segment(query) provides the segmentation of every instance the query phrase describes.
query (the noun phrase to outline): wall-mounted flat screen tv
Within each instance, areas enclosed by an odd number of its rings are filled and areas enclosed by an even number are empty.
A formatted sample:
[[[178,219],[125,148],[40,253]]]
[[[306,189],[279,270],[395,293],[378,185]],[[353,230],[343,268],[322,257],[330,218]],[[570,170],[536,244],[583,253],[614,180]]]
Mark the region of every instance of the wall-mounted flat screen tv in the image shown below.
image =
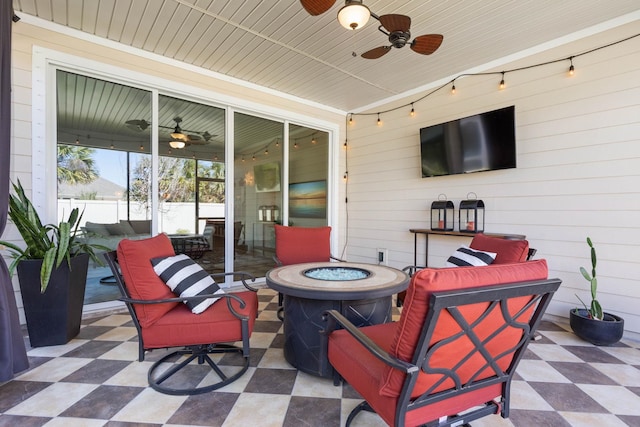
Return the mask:
[[[420,129],[421,164],[422,178],[512,168],[516,168],[515,113],[515,106],[504,108],[487,112]]]

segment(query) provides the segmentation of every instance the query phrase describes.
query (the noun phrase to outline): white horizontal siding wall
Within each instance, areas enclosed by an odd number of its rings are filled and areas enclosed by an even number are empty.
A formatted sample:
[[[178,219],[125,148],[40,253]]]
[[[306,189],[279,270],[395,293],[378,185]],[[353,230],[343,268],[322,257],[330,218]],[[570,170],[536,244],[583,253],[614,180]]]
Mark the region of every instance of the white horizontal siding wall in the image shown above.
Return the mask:
[[[550,314],[568,317],[569,309],[579,304],[575,294],[589,300],[587,283],[578,272],[580,266],[590,267],[589,249],[584,239],[589,235],[595,243],[598,255],[599,298],[604,308],[625,318],[627,331],[640,333],[640,206],[640,37],[621,44],[575,58],[576,76],[567,77],[569,61],[506,74],[506,90],[498,91],[499,75],[466,77],[456,81],[457,94],[453,95],[446,88],[415,104],[416,117],[409,117],[410,107],[380,115],[383,126],[376,126],[377,115],[355,116],[353,125],[348,127],[348,257],[350,261],[376,262],[376,248],[388,248],[390,265],[400,268],[413,263],[413,236],[408,229],[429,227],[430,204],[443,192],[457,206],[472,191],[486,203],[486,232],[526,234],[531,246],[539,249],[536,258],[547,258],[551,276],[560,277],[563,283],[549,310]],[[419,128],[502,107],[516,106],[517,169],[422,179],[420,170]],[[568,57],[628,36],[638,31],[637,23],[586,38],[504,66],[500,71]],[[468,244],[469,239],[431,236],[429,251],[429,265],[442,267],[446,258],[459,244]],[[373,113],[409,103],[421,96],[413,96],[366,112]],[[418,244],[418,264],[424,264],[424,241],[422,235]],[[422,60],[427,64],[430,59],[416,58],[416,67]]]

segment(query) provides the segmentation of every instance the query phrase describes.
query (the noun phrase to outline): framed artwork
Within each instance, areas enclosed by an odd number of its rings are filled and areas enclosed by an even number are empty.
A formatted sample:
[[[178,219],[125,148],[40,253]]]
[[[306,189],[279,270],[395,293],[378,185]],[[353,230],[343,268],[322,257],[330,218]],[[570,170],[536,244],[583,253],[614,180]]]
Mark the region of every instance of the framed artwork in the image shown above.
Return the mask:
[[[299,218],[326,218],[327,212],[327,180],[316,181],[297,183],[293,183],[289,185],[289,216]]]
[[[275,192],[280,191],[280,164],[277,162],[273,162],[254,166],[254,172],[256,187],[256,192]]]

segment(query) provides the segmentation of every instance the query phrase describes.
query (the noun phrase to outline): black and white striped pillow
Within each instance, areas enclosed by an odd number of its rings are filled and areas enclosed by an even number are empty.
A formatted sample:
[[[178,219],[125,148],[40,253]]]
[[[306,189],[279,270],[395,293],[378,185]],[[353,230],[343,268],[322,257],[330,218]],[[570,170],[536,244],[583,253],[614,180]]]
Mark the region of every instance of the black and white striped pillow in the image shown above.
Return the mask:
[[[446,266],[449,267],[476,266],[485,266],[491,264],[495,259],[496,253],[481,251],[472,249],[466,246],[461,246],[447,259]]]
[[[171,289],[173,293],[180,297],[187,297],[212,294],[223,294],[224,290],[220,289],[216,283],[204,269],[185,254],[182,254],[174,256],[157,258],[151,260],[154,270],[167,286]],[[203,298],[184,302],[194,314],[199,314],[220,298]]]

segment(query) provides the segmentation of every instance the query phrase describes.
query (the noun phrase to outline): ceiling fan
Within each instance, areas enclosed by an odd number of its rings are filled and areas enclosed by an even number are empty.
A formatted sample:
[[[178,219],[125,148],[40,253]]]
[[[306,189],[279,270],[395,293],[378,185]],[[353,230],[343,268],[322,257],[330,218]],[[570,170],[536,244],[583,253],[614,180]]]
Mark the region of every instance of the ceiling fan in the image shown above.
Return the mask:
[[[361,55],[364,59],[377,59],[389,52],[393,47],[401,48],[408,44],[414,52],[425,55],[429,55],[435,52],[441,45],[444,37],[440,34],[428,34],[415,37],[412,41],[410,30],[411,18],[405,15],[395,14],[388,14],[380,16],[373,13],[359,0],[346,0],[344,5],[338,13],[338,19],[341,25],[348,29],[356,30],[365,25],[371,16],[381,23],[377,29],[388,37],[390,45],[377,47],[366,52]],[[334,5],[336,0],[299,0],[303,7],[311,16],[317,16],[327,11]]]
[[[175,122],[175,127],[164,126],[160,125],[159,128],[171,130],[169,145],[173,148],[180,149],[190,145],[205,145],[209,143],[212,138],[216,136],[211,134],[207,131],[202,132],[183,129],[179,126],[183,119],[178,116],[173,119]],[[133,119],[125,122],[125,125],[129,128],[139,132],[146,130],[151,124],[151,123],[143,119]]]

